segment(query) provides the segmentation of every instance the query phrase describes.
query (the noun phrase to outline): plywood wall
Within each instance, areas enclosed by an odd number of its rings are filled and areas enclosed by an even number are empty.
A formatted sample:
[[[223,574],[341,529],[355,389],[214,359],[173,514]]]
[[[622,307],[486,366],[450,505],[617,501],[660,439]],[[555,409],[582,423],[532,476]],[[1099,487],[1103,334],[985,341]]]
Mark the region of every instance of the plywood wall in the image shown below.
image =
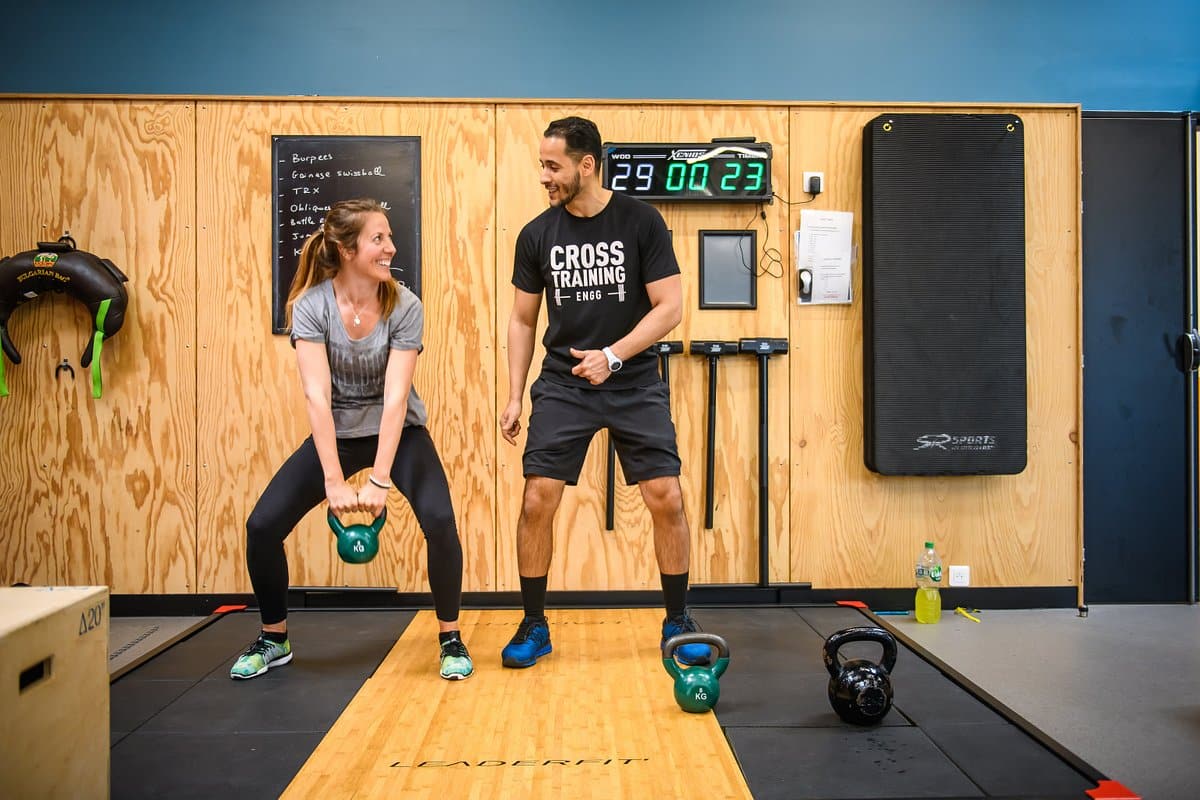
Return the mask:
[[[1081,485],[1079,298],[1079,113],[1070,109],[993,108],[987,112],[1020,114],[1025,127],[1027,360],[1029,467],[1018,476],[960,477],[886,477],[869,472],[863,463],[861,268],[854,275],[854,305],[797,308],[791,316],[792,356],[792,578],[819,586],[908,586],[923,541],[933,540],[948,563],[971,565],[972,586],[1070,586],[1078,583]],[[862,129],[886,108],[799,108],[792,110],[792,186],[800,186],[802,171],[824,170],[829,187],[810,207],[855,211],[855,243],[861,243]],[[902,112],[980,110],[905,107]]]
[[[686,354],[672,358],[670,367],[672,407],[683,465],[682,486],[692,534],[692,581],[706,583],[756,582],[758,569],[757,360],[746,356],[722,359],[718,369],[718,418],[715,443],[714,522],[712,530],[703,529],[708,360]],[[512,254],[520,227],[546,208],[545,193],[539,182],[538,145],[548,122],[571,113],[593,118],[606,141],[650,141],[705,142],[716,136],[752,135],[777,145],[772,177],[774,186],[788,185],[788,149],[778,146],[789,138],[786,107],[519,105],[498,108],[497,177],[504,189],[498,200],[497,304],[500,320],[507,321],[512,303]],[[614,531],[605,531],[606,442],[595,440],[577,487],[567,489],[557,518],[555,557],[551,569],[550,588],[658,588],[659,582],[649,518],[636,487],[626,487],[619,473]],[[761,208],[754,204],[664,205],[662,209],[683,273],[684,319],[668,339],[735,339],[753,336],[787,336],[788,283],[779,266],[759,279],[757,310],[698,310],[698,231],[757,227],[760,239],[785,249],[786,209],[779,203]],[[771,364],[776,391],[771,395],[772,512],[770,534],[777,553],[775,580],[787,580],[787,417],[786,356]],[[497,437],[499,455],[498,494],[499,587],[518,588],[514,533],[521,499],[521,452]],[[497,325],[497,408],[507,400],[506,325]],[[529,383],[540,366],[540,348]]]
[[[0,526],[0,583],[106,584],[123,593],[196,592],[195,437],[195,200],[196,194],[195,107],[189,102],[0,100],[0,254],[12,256],[69,231],[79,248],[110,259],[129,276],[129,305],[123,329],[104,345],[101,360],[104,388],[99,400],[91,397],[88,372],[78,365],[93,324],[84,305],[65,295],[45,296],[19,307],[8,327],[23,358],[21,365],[4,364],[11,396],[0,399],[0,506],[6,515]],[[75,368],[74,380],[54,368],[65,359]]]
[[[421,137],[423,294],[426,321],[425,344],[413,383],[431,411],[429,427],[449,476],[465,559],[464,589],[485,591],[495,586],[493,439],[495,412],[490,401],[495,380],[492,349],[494,320],[493,170],[494,110],[488,105],[348,104],[344,103],[200,102],[197,112],[197,148],[207,156],[198,202],[199,389],[197,398],[198,488],[197,568],[200,592],[250,591],[244,563],[244,521],[273,473],[309,433],[292,347],[286,337],[271,333],[271,135],[415,135]],[[427,590],[423,537],[408,506],[393,493],[379,556],[365,567],[348,567],[336,557],[323,509],[313,510],[287,542],[292,586],[385,586],[413,592]]]
[[[27,363],[7,367],[12,396],[0,401],[0,501],[12,512],[0,532],[0,582],[107,583],[115,593],[247,592],[243,522],[272,473],[308,432],[292,349],[271,331],[271,135],[416,135],[421,137],[423,286],[427,331],[415,383],[431,409],[430,427],[447,469],[466,558],[465,589],[487,591],[516,589],[515,528],[521,491],[520,452],[500,439],[495,419],[507,396],[506,338],[513,247],[520,228],[546,206],[538,180],[537,145],[548,120],[574,112],[592,117],[609,141],[705,141],[715,136],[751,135],[774,145],[773,183],[782,200],[802,201],[801,172],[823,170],[828,190],[807,205],[662,205],[684,275],[684,318],[670,339],[790,338],[791,353],[769,360],[769,535],[772,582],[808,581],[818,588],[908,586],[917,546],[931,536],[954,562],[971,564],[973,585],[1077,585],[1081,523],[1079,319],[1079,109],[1071,107],[957,109],[1021,114],[1026,130],[1030,467],[1022,475],[990,478],[884,478],[866,471],[862,459],[860,264],[856,266],[854,304],[798,308],[791,239],[802,208],[854,211],[856,242],[861,241],[861,128],[884,107],[668,103],[524,103],[213,99],[190,100],[0,99],[0,254],[13,254],[69,228],[82,247],[110,258],[131,275],[130,319],[104,351],[105,396],[93,402],[82,379],[54,382],[53,367],[65,355],[77,366],[88,322],[81,306],[54,296],[18,310],[11,328]],[[750,583],[758,580],[758,384],[756,359],[739,355],[720,362],[713,530],[703,529],[708,362],[686,354],[671,360],[672,403],[684,466],[683,491],[693,539],[692,577],[695,583]],[[559,513],[550,586],[556,589],[655,588],[658,584],[649,519],[636,488],[624,486],[618,466],[615,531],[604,529],[605,441],[601,434]],[[293,586],[394,586],[405,592],[426,589],[422,536],[404,502],[394,499],[382,554],[367,567],[347,568],[334,555],[321,510],[309,515],[287,542]],[[698,230],[755,228],[762,259],[754,312],[698,309]]]

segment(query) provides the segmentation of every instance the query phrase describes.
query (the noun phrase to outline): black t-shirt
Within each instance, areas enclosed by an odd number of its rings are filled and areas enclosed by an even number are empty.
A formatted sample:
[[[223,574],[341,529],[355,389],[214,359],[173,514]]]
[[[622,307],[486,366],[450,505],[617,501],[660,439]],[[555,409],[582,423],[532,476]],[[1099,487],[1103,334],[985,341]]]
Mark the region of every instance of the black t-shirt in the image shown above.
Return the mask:
[[[646,351],[627,358],[622,368],[597,387],[570,372],[580,361],[570,354],[570,349],[602,349],[628,334],[651,308],[645,285],[680,272],[666,225],[658,211],[645,202],[614,192],[604,210],[592,217],[575,217],[560,206],[550,207],[524,227],[517,238],[512,284],[521,291],[546,294],[549,325],[543,341],[546,351],[541,377],[563,384],[601,389],[616,389],[648,385],[658,380],[656,356]]]

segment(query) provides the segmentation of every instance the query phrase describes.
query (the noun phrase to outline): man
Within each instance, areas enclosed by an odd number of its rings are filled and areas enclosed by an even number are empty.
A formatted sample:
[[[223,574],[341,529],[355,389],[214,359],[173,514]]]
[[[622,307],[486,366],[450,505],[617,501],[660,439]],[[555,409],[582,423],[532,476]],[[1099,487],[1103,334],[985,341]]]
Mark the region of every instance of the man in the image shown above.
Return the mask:
[[[505,667],[529,667],[552,650],[544,608],[553,537],[552,524],[566,484],[575,485],[593,435],[608,427],[628,483],[638,485],[651,516],[666,611],[661,642],[674,635],[699,630],[686,609],[690,543],[679,480],[680,464],[666,386],[657,373],[657,360],[647,349],[680,323],[682,302],[680,272],[662,216],[647,203],[604,189],[600,181],[601,137],[594,122],[574,116],[550,122],[540,145],[541,180],[551,206],[523,228],[517,240],[513,274],[514,300],[508,332],[509,400],[499,419],[504,440],[515,445],[543,293],[547,295],[549,327],[543,341],[546,351],[541,373],[530,389],[532,407],[523,465],[526,480],[517,532],[518,565],[525,617],[501,655]],[[675,654],[683,663],[708,663],[707,645],[684,645]]]

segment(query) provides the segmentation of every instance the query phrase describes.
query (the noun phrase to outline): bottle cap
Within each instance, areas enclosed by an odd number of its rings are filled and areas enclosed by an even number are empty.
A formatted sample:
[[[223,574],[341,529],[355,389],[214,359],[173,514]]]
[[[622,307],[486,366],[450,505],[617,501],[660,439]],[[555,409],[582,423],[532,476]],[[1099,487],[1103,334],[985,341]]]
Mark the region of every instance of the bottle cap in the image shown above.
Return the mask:
[[[933,549],[934,545],[933,542],[927,541],[924,544],[924,545],[926,549]]]

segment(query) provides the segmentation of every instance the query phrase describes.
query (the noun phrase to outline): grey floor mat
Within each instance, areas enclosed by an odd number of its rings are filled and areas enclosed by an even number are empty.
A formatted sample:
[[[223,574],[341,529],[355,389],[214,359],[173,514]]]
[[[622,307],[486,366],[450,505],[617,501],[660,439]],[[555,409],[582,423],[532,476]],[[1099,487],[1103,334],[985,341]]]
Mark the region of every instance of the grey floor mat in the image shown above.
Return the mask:
[[[108,663],[110,679],[115,679],[139,663],[170,646],[207,622],[208,617],[115,617],[110,619]]]

